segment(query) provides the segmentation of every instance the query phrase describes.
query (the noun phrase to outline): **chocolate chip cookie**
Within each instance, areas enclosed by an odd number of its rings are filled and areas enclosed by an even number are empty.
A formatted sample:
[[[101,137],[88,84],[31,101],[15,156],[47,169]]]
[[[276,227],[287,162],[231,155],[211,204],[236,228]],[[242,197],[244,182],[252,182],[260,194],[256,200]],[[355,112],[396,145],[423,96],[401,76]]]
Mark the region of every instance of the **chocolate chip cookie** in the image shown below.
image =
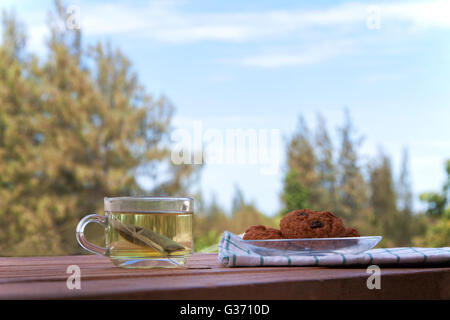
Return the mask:
[[[346,233],[346,229],[341,219],[330,212],[326,211],[314,211],[307,209],[300,210],[295,210],[288,213],[280,220],[280,229],[282,237],[287,239],[308,238],[319,238],[342,237]]]
[[[252,226],[247,229],[243,237],[244,240],[258,240],[277,239],[282,239],[282,235],[280,231],[281,230],[279,230],[261,225],[255,225],[257,226]]]

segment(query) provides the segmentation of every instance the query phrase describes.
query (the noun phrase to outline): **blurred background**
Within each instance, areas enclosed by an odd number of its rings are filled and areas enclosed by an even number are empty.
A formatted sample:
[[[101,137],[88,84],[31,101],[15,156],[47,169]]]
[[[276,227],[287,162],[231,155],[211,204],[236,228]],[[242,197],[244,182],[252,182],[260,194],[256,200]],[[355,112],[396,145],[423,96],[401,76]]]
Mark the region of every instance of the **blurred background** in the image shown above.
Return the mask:
[[[197,201],[194,225],[195,251],[208,251],[215,245],[224,230],[242,234],[248,226],[259,224],[276,227],[284,214],[293,209],[306,208],[332,211],[364,235],[383,235],[381,246],[448,246],[450,242],[450,36],[449,1],[246,1],[177,0],[151,1],[1,1],[0,56],[0,256],[65,255],[85,253],[75,241],[75,226],[82,216],[92,212],[103,213],[103,197],[134,195],[190,195]],[[275,131],[277,139],[270,149],[272,170],[264,170],[262,162],[247,161],[174,163],[175,132],[194,137],[201,124],[200,149],[208,145],[208,132],[223,136],[230,130]],[[100,245],[104,241],[102,227],[88,226],[88,237]],[[243,151],[256,152],[249,143]],[[193,152],[200,146],[194,142],[190,147]]]

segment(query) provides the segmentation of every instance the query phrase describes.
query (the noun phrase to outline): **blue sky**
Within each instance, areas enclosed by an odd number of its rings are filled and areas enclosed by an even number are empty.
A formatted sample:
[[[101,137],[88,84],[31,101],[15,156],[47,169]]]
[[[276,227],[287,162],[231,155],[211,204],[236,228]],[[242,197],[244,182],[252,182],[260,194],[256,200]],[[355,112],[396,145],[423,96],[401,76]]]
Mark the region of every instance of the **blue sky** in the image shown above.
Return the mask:
[[[450,1],[319,1],[315,2],[297,1],[77,1],[64,2],[78,7],[85,44],[107,39],[128,56],[145,87],[157,96],[161,94],[167,95],[176,107],[174,123],[177,127],[189,129],[196,120],[202,121],[203,127],[223,130],[231,128],[278,129],[283,139],[289,137],[295,129],[299,115],[303,115],[313,129],[317,111],[325,117],[331,134],[336,135],[335,127],[343,122],[344,108],[349,110],[359,132],[366,137],[361,149],[363,154],[362,165],[382,148],[393,159],[394,173],[398,173],[403,146],[409,149],[414,194],[440,188],[444,179],[443,161],[450,158],[450,32]],[[239,185],[248,200],[252,201],[267,215],[279,210],[279,198],[284,163],[282,159],[275,174],[263,175],[258,165],[207,165],[203,171],[200,186],[207,197],[215,194],[218,201],[226,208],[230,207],[234,186]],[[15,8],[18,17],[27,25],[30,51],[45,55],[46,13],[52,6],[52,1],[4,1],[0,7]]]

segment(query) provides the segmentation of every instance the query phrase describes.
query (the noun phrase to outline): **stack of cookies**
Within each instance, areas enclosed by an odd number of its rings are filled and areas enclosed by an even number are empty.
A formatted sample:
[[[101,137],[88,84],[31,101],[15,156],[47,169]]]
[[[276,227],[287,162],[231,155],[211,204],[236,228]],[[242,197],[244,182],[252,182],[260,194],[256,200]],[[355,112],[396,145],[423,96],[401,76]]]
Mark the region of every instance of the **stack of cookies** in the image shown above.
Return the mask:
[[[326,211],[313,211],[306,208],[301,210],[295,210],[288,213],[280,220],[280,230],[260,225],[252,226],[246,230],[243,239],[248,240],[286,239],[315,238],[355,237],[360,237],[357,229],[345,227],[341,219],[330,212]]]

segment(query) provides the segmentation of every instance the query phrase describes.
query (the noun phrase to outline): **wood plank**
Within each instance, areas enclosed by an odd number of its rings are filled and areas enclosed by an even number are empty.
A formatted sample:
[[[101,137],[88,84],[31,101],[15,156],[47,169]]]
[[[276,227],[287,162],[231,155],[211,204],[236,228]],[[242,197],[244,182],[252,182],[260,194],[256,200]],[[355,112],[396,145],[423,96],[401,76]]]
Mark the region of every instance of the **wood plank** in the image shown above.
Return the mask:
[[[410,299],[414,298],[427,299],[450,299],[450,267],[422,268],[382,268],[381,290],[368,290],[366,284],[368,276],[365,268],[288,267],[226,268],[218,264],[216,254],[195,254],[190,260],[188,265],[191,269],[124,269],[115,267],[106,257],[89,255],[56,257],[40,257],[0,258],[0,299],[77,299],[81,298],[148,299],[380,299]],[[66,271],[69,265],[78,265],[81,270],[81,290],[69,290],[66,285],[68,275]]]

